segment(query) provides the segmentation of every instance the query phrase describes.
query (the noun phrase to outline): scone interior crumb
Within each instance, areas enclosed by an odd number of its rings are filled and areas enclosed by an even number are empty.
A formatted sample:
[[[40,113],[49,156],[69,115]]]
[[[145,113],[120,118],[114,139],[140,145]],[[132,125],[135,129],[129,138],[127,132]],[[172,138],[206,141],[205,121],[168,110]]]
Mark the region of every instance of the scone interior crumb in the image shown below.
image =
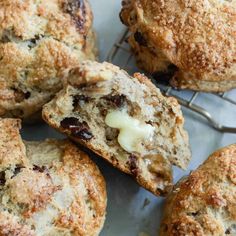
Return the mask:
[[[147,78],[139,74],[132,78],[127,73],[112,65],[107,63],[100,64],[95,62],[88,61],[81,64],[81,66],[70,71],[68,86],[56,96],[58,97],[45,106],[43,110],[43,117],[50,124],[71,136],[72,138],[90,148],[97,153],[102,156],[114,165],[127,173],[134,175],[139,182],[146,186],[148,182],[153,186],[146,187],[155,193],[165,193],[170,187],[172,183],[172,178],[171,163],[184,168],[187,164],[190,157],[187,135],[183,129],[183,118],[178,104],[174,98],[164,98],[161,94],[159,90],[155,88]],[[129,117],[137,120],[143,124],[148,124],[154,128],[154,134],[152,140],[140,140],[140,152],[128,152],[122,148],[117,139],[119,133],[118,129],[109,127],[105,121],[107,115],[114,111],[121,111],[126,113]]]

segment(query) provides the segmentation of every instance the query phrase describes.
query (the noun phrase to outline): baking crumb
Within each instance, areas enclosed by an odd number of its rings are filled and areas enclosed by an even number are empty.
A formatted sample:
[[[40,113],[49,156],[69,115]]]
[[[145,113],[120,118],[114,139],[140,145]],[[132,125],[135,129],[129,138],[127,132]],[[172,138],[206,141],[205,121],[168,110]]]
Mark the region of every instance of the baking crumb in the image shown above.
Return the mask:
[[[147,198],[145,198],[142,208],[143,209],[150,204],[150,200]]]

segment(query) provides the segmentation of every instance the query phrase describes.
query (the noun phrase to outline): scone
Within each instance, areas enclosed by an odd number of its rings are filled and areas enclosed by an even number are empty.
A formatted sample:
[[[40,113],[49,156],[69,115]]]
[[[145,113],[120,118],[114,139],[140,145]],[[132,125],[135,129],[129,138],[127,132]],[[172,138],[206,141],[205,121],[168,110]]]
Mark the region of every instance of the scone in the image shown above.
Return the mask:
[[[106,189],[104,179],[95,164],[90,160],[86,154],[81,151],[74,145],[68,141],[64,141],[48,140],[40,142],[28,142],[22,141],[19,133],[20,121],[16,119],[0,119],[0,235],[9,236],[91,236],[98,235],[104,223],[106,207]]]
[[[131,33],[129,41],[137,60],[137,64],[143,69],[152,74],[154,78],[168,80],[172,86],[182,89],[188,89],[212,92],[221,92],[236,88],[236,38],[235,34],[236,30],[236,1],[204,0],[181,0],[177,1],[167,0],[123,0],[123,7],[120,15],[122,22],[127,25]]]
[[[236,144],[229,146],[221,149],[212,154],[197,170],[193,171],[190,175],[179,182],[167,199],[165,207],[164,218],[161,227],[161,236],[171,236],[175,235],[182,236],[211,236],[236,235]]]
[[[147,77],[137,73],[131,78],[126,72],[111,64],[107,63],[99,63],[90,61],[86,61],[68,72],[68,85],[50,102],[43,107],[43,118],[48,124],[71,137],[75,141],[84,145],[102,157],[120,170],[133,176],[139,184],[157,195],[164,195],[172,188],[172,164],[185,169],[190,159],[190,153],[187,134],[183,127],[184,121],[179,105],[175,98],[167,98],[162,95],[158,88],[155,87]]]
[[[28,0],[24,1],[18,0],[5,0],[0,2],[0,117],[13,117],[24,118],[25,120],[32,121],[32,117],[37,118],[43,105],[49,101],[62,87],[62,81],[63,71],[67,68],[75,65],[79,62],[85,59],[96,59],[96,55],[94,35],[92,28],[92,13],[87,0],[44,0],[38,1]]]

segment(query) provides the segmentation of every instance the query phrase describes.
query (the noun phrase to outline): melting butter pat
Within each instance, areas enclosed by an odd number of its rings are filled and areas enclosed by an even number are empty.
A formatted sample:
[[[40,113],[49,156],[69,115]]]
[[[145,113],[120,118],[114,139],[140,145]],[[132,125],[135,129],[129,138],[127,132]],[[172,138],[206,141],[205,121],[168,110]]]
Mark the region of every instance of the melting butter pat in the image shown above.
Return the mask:
[[[140,151],[141,143],[143,140],[147,140],[151,141],[154,133],[155,128],[149,124],[143,123],[142,123],[138,120],[128,115],[127,112],[123,111],[113,111],[109,113],[108,113],[105,119],[105,123],[110,127],[119,129],[118,141],[122,148],[128,152],[130,153],[134,152],[138,152]]]

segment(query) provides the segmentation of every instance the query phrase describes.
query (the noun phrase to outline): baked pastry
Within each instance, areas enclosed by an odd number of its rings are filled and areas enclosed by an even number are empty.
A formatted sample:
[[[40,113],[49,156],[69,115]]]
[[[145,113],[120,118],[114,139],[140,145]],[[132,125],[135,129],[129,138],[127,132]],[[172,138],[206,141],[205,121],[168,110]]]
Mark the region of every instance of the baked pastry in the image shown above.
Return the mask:
[[[163,221],[161,227],[161,236],[168,236],[176,235],[180,236],[191,235],[197,236],[224,235],[235,235],[236,231],[236,150],[236,144],[229,146],[221,149],[212,154],[200,167],[178,183],[172,193],[168,197],[166,201]]]
[[[120,170],[133,176],[139,184],[157,195],[164,195],[172,188],[172,164],[185,169],[190,159],[190,153],[187,134],[183,128],[184,120],[179,105],[173,97],[167,98],[162,95],[158,88],[155,87],[147,77],[137,73],[131,78],[127,73],[116,66],[108,63],[100,63],[89,61],[84,61],[77,67],[70,70],[67,75],[68,81],[68,85],[61,91],[57,95],[53,100],[44,106],[43,111],[43,117],[46,122],[53,127],[64,133],[77,142],[84,145],[102,157]]]
[[[39,114],[43,105],[47,102],[61,89],[62,83],[61,79],[64,69],[75,65],[80,61],[86,59],[95,59],[96,53],[94,35],[92,28],[92,13],[87,0],[47,0],[37,1],[29,0],[25,1],[17,0],[6,0],[0,2],[0,117],[17,117],[32,121],[32,117],[38,116],[37,111]]]
[[[47,236],[52,235],[61,236],[70,235],[93,236],[98,235],[104,223],[106,207],[106,191],[104,179],[95,164],[90,160],[86,154],[81,151],[69,141],[47,140],[39,142],[30,142],[22,141],[19,133],[20,121],[16,119],[0,119],[0,235],[9,236]]]
[[[182,0],[178,1],[164,0],[124,0],[122,9],[120,16],[123,23],[128,26],[131,33],[129,40],[131,46],[137,59],[137,62],[140,67],[153,75],[155,79],[169,80],[172,86],[182,89],[188,89],[212,92],[221,92],[236,88],[236,38],[235,34],[236,30],[236,1],[204,0]]]

